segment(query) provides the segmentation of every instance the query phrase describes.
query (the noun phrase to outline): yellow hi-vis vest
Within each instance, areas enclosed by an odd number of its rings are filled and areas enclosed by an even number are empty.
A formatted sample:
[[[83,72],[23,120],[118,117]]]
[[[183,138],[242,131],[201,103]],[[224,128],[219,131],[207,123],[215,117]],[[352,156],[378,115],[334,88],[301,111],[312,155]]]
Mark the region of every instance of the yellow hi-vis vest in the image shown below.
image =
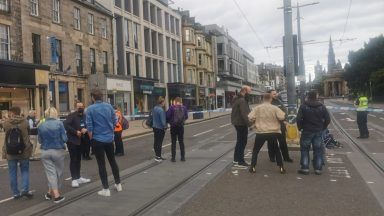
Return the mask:
[[[359,104],[357,110],[358,111],[366,111],[368,108],[368,98],[364,96],[363,96],[359,98]]]

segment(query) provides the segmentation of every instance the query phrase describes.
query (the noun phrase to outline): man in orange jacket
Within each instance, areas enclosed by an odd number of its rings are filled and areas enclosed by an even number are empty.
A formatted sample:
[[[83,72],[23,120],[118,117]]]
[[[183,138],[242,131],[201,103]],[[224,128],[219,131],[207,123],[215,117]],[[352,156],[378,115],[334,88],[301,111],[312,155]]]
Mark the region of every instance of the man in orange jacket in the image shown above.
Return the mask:
[[[122,133],[123,129],[122,127],[123,117],[117,106],[114,106],[115,113],[116,115],[117,121],[114,132],[115,151],[115,155],[118,156],[123,156],[124,154],[124,148],[122,138]]]

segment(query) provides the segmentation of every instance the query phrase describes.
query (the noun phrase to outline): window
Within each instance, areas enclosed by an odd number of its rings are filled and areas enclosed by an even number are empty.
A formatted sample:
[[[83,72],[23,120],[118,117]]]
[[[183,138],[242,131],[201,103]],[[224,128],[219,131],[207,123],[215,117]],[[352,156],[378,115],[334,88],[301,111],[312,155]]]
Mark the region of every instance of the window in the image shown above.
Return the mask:
[[[69,110],[69,100],[68,83],[66,82],[59,82],[59,106],[60,112],[68,112]]]
[[[108,55],[106,51],[103,51],[102,56],[103,71],[104,73],[108,73]]]
[[[62,72],[63,70],[62,46],[61,41],[53,37],[51,37],[51,48],[52,54],[51,58],[52,58],[51,62],[55,64],[56,64],[56,70]]]
[[[168,37],[166,37],[166,44],[167,54],[167,58],[170,59],[171,57],[171,51],[170,38]]]
[[[0,24],[0,59],[10,60],[10,46],[9,41],[10,43],[9,32],[9,26]]]
[[[88,14],[88,33],[90,34],[94,34],[94,18],[93,14]]]
[[[187,48],[189,49],[186,49],[186,60],[187,62],[191,62],[191,49]]]
[[[52,0],[53,4],[52,5],[52,18],[53,22],[60,23],[60,18],[61,20],[60,13],[60,0]]]
[[[80,9],[79,9],[75,7],[74,10],[74,27],[76,30],[80,30],[81,28],[81,20]]]
[[[131,75],[131,54],[127,52],[126,55],[126,66],[127,64],[126,69],[127,75]]]
[[[121,8],[121,0],[115,0],[114,2],[115,6]]]
[[[134,22],[134,27],[133,29],[134,33],[133,37],[134,35],[134,41],[135,49],[139,49],[138,39],[139,27],[140,29],[139,24],[135,23]]]
[[[200,40],[202,40],[200,36],[198,36],[197,39],[198,47],[201,47],[202,45],[202,41]]]
[[[170,28],[169,23],[169,14],[165,12],[165,17],[164,15],[165,19],[164,17],[165,21],[165,30],[167,31],[171,30],[168,28]]]
[[[105,38],[106,40],[107,36],[107,21],[104,19],[102,19],[101,22],[101,34],[102,38]]]
[[[202,87],[204,84],[204,73],[203,72],[199,72],[199,83]]]
[[[218,60],[218,70],[220,71],[224,71],[224,60]]]
[[[223,44],[222,43],[218,43],[217,45],[218,55],[223,55]]]
[[[133,0],[133,4],[132,2],[133,6],[133,13],[134,15],[139,17],[140,14],[139,9],[139,0]]]
[[[34,16],[38,16],[39,14],[39,5],[38,0],[30,0],[30,14]]]
[[[135,66],[136,70],[135,73],[136,71],[136,76],[138,76],[139,78],[140,74],[140,57],[137,53],[135,56]]]
[[[185,31],[185,41],[189,42],[191,40],[190,31],[191,30],[187,29]]]
[[[198,57],[198,63],[200,67],[203,63],[203,61],[202,54],[199,54]]]
[[[130,46],[129,35],[129,21],[126,19],[124,19],[124,24],[123,28],[124,32],[124,42],[125,46],[129,46],[128,47]]]
[[[8,0],[0,0],[0,11],[9,11],[9,7]]]
[[[57,107],[56,104],[56,97],[55,82],[54,80],[50,80],[49,83],[49,87],[51,106],[56,107]]]
[[[96,63],[95,58],[96,60],[95,53],[95,49],[91,48],[90,51],[90,62],[91,70],[91,74],[96,74]]]
[[[78,74],[82,74],[83,70],[82,65],[82,47],[80,45],[76,45],[75,51],[76,65],[77,72]]]
[[[32,42],[33,58],[33,63],[36,64],[41,64],[41,48],[40,35],[34,34],[32,34]]]
[[[179,35],[180,35],[180,23],[179,19],[175,19],[176,21],[176,25],[175,23],[176,27],[176,34]]]
[[[131,5],[131,1],[129,0],[125,0],[124,3],[124,7],[125,11],[126,11],[131,13],[132,11]]]
[[[84,96],[84,89],[77,89],[77,100],[81,102],[83,102]]]

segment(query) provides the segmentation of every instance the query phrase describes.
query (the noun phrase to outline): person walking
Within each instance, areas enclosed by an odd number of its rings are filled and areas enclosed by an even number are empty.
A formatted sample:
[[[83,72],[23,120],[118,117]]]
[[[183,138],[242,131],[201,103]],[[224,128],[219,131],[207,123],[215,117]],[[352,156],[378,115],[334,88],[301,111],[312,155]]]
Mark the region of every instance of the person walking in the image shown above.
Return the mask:
[[[365,96],[361,95],[355,102],[355,106],[357,107],[357,122],[359,130],[359,137],[356,138],[364,139],[369,138],[369,131],[367,126],[367,122],[368,110],[367,112],[368,106],[368,98]]]
[[[286,140],[286,127],[284,121],[280,121],[281,129],[281,133],[278,137],[279,148],[280,148],[282,155],[284,161],[292,163],[293,161],[290,157],[288,148]],[[272,101],[271,104],[278,107],[280,109],[285,113],[286,118],[285,121],[287,118],[287,110],[281,100],[279,100],[277,91],[275,90],[269,90],[268,93],[270,93],[272,97]],[[275,162],[275,156],[273,151],[271,150],[273,149],[272,144],[268,142],[268,151],[269,157],[271,162]]]
[[[6,135],[5,136],[4,144],[2,150],[2,158],[7,160],[11,191],[12,191],[14,199],[18,199],[23,196],[28,198],[32,198],[33,196],[32,192],[29,191],[29,159],[32,153],[32,145],[31,145],[28,133],[28,123],[26,119],[20,116],[21,112],[20,107],[14,107],[10,108],[9,113],[9,118],[4,121],[3,125],[4,131]],[[17,176],[18,170],[18,165],[19,165],[21,174],[22,184],[22,192],[20,192],[18,185],[18,180]]]
[[[301,157],[300,161],[301,167],[298,171],[299,174],[309,175],[309,152],[312,147],[314,153],[313,166],[315,170],[315,174],[321,175],[321,172],[323,164],[323,154],[322,135],[324,131],[328,126],[330,122],[330,117],[328,112],[325,106],[317,100],[317,91],[309,91],[307,100],[300,106],[298,111],[297,118],[297,124],[298,128],[301,132],[300,145]]]
[[[271,149],[276,158],[277,165],[279,166],[279,170],[282,175],[286,172],[284,168],[281,153],[278,144],[277,140],[280,135],[281,137],[281,126],[280,121],[285,120],[285,113],[280,109],[278,107],[271,104],[272,100],[272,97],[270,93],[263,94],[263,104],[259,105],[252,109],[248,116],[250,122],[254,123],[254,127],[256,132],[256,136],[254,145],[253,149],[251,166],[249,170],[252,174],[256,172],[256,167],[258,155],[260,151],[266,140],[270,145]]]
[[[245,168],[249,166],[249,164],[245,162],[244,157],[244,151],[247,143],[248,137],[248,128],[250,124],[248,117],[250,110],[248,103],[249,94],[252,92],[251,87],[247,86],[243,86],[238,96],[234,98],[231,115],[231,122],[234,126],[236,130],[237,134],[237,139],[234,154],[234,159],[233,164],[238,167]]]
[[[36,118],[36,111],[34,110],[30,110],[28,116],[27,115],[28,127],[28,132],[31,144],[32,144],[32,154],[30,160],[33,161],[38,161],[39,159],[36,154],[36,150],[38,145],[37,130],[38,121]]]
[[[170,128],[171,138],[171,147],[172,157],[171,161],[176,162],[175,158],[176,156],[176,143],[177,139],[179,142],[181,157],[181,161],[185,161],[185,156],[184,135],[184,126],[185,122],[188,118],[188,112],[185,106],[182,105],[182,100],[180,97],[176,97],[174,101],[175,103],[176,104],[171,106],[166,113],[166,118],[168,123],[170,123],[171,129]]]
[[[117,122],[115,126],[114,133],[115,152],[115,156],[124,156],[124,148],[122,138],[123,127],[122,126],[123,121],[123,117],[118,107],[117,106],[113,106],[117,120]]]
[[[120,178],[119,169],[117,163],[115,159],[113,143],[114,139],[114,131],[117,120],[113,107],[109,103],[102,102],[103,94],[100,90],[96,89],[91,91],[91,97],[94,104],[88,107],[87,112],[86,119],[86,123],[89,137],[92,143],[93,148],[97,162],[99,170],[99,175],[102,183],[103,189],[98,192],[99,195],[104,196],[110,196],[110,192],[107,173],[105,163],[105,155],[107,156],[109,163],[111,167],[115,182],[115,188],[118,192],[122,191],[122,187],[120,182]]]
[[[38,127],[38,138],[41,145],[41,159],[48,181],[48,191],[45,195],[45,200],[53,200],[54,203],[59,203],[65,200],[65,198],[59,191],[61,187],[63,175],[65,154],[66,154],[65,148],[65,144],[68,139],[66,133],[65,128],[62,122],[58,118],[58,111],[53,107],[49,107],[45,112],[45,122]]]
[[[154,145],[155,157],[155,161],[160,162],[166,159],[162,157],[162,146],[165,134],[165,132],[167,128],[166,118],[166,114],[164,108],[165,104],[165,100],[163,97],[159,97],[158,101],[158,105],[155,106],[153,110],[153,126],[152,126],[154,134]]]
[[[88,183],[92,180],[85,178],[81,177],[80,171],[81,167],[82,142],[83,140],[82,138],[87,131],[85,121],[84,108],[84,104],[78,101],[76,105],[77,111],[73,112],[74,113],[69,114],[64,122],[64,126],[66,130],[68,138],[67,145],[70,156],[70,169],[72,180],[71,186],[77,188],[81,184]]]

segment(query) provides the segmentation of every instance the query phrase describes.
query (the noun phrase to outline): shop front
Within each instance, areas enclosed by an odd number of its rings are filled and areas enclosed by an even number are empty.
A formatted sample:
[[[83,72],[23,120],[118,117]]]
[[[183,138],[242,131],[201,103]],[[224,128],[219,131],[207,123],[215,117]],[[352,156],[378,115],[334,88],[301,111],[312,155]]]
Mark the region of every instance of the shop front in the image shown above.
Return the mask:
[[[216,90],[213,88],[202,87],[198,87],[199,103],[198,105],[203,107],[203,109],[208,110],[212,110],[216,108]]]
[[[181,97],[184,105],[189,109],[193,108],[192,107],[197,105],[196,94],[196,85],[191,84],[177,83],[168,83],[167,85],[170,105],[171,104],[173,104],[175,98],[177,97]]]
[[[216,90],[216,100],[217,108],[225,108],[225,93],[224,89],[218,88]]]
[[[160,96],[165,98],[166,96],[166,89],[164,84],[158,83],[158,80],[143,78],[134,77],[133,79],[134,87],[134,106],[135,114],[149,112],[153,107],[157,105],[157,102]]]
[[[0,69],[1,73],[0,84],[0,118],[7,118],[9,108],[16,106],[20,107],[23,115],[27,117],[29,110],[35,110],[37,114],[37,119],[44,115],[43,114],[44,110],[48,107],[49,103],[47,95],[48,84],[49,82],[48,76],[49,72],[49,66],[19,63],[8,61],[0,61]]]

